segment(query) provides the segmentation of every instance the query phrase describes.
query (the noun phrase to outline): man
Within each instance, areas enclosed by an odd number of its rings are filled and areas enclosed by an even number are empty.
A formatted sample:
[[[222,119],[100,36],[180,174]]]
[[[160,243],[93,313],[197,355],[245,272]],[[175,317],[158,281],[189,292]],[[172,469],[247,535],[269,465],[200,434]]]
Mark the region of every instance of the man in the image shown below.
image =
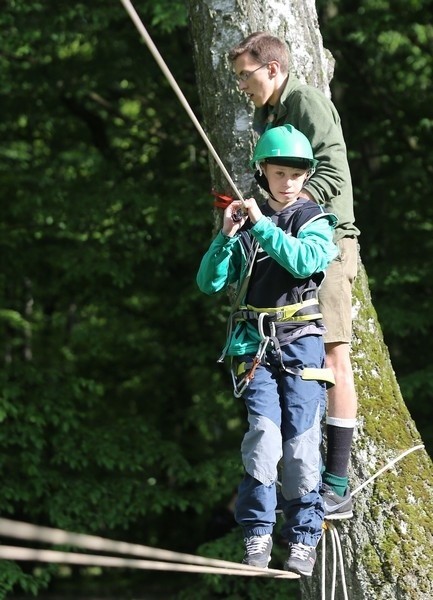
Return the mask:
[[[328,268],[326,278],[319,292],[320,305],[327,331],[325,336],[326,364],[334,371],[336,385],[328,391],[327,434],[327,452],[322,491],[327,519],[342,519],[352,517],[352,504],[347,474],[354,428],[356,423],[357,401],[350,357],[352,286],[357,272],[357,238],[359,231],[354,223],[353,193],[345,143],[338,112],[332,102],[319,90],[311,86],[303,84],[290,72],[290,57],[287,45],[278,38],[264,32],[257,32],[252,34],[231,50],[229,56],[239,83],[239,89],[246,93],[255,106],[253,127],[259,135],[269,128],[290,123],[309,139],[319,166],[305,184],[301,195],[318,203],[338,217],[334,240],[341,252]]]

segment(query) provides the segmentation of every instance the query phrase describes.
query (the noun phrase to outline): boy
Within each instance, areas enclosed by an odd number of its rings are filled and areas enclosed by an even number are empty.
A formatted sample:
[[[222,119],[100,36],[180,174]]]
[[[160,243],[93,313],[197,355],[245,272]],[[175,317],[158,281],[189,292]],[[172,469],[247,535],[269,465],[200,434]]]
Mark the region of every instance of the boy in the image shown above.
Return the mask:
[[[357,271],[357,238],[359,232],[354,223],[352,185],[345,144],[338,113],[334,105],[320,90],[308,85],[303,85],[290,71],[290,57],[287,46],[282,40],[265,32],[257,32],[252,34],[231,50],[229,55],[239,82],[239,89],[247,94],[255,106],[253,127],[260,134],[268,128],[289,123],[305,134],[311,143],[314,155],[319,162],[316,172],[304,185],[301,196],[315,201],[337,216],[338,222],[335,232],[334,239],[340,250],[338,257],[330,266],[319,296],[320,308],[327,331],[325,335],[326,363],[333,370],[336,384],[328,393],[327,434],[327,454],[322,490],[325,506],[325,518],[330,519],[350,518],[352,514],[352,502],[348,481],[348,467],[354,428],[356,423],[357,401],[350,355],[350,345],[352,334],[352,287]]]
[[[260,208],[254,199],[233,202],[224,210],[223,225],[201,262],[197,277],[198,286],[204,293],[213,294],[236,282],[238,295],[231,312],[229,332],[223,355],[231,356],[235,395],[243,397],[247,407],[249,427],[241,446],[245,475],[239,487],[235,515],[244,532],[245,549],[244,564],[266,568],[271,556],[273,527],[275,523],[277,466],[282,456],[282,489],[285,519],[282,533],[289,543],[289,556],[284,569],[303,575],[311,576],[316,556],[315,547],[320,539],[324,513],[322,497],[319,493],[320,479],[320,418],[325,404],[325,383],[329,370],[324,369],[323,326],[317,300],[317,292],[326,268],[338,252],[333,240],[334,215],[327,214],[314,201],[298,198],[303,186],[317,163],[307,138],[290,124],[265,131],[255,147],[252,163],[257,168],[256,179],[269,195],[267,203]]]

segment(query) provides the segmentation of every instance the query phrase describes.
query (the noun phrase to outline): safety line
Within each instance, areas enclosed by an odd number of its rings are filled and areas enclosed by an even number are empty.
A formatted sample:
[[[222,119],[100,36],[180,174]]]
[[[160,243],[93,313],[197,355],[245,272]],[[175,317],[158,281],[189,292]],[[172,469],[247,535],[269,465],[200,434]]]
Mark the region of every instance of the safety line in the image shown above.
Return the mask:
[[[424,448],[424,444],[420,444],[405,451],[398,456],[394,459],[389,462],[372,476],[360,485],[351,493],[352,497],[357,494],[365,487],[374,480],[378,477],[384,472],[388,470],[396,463],[409,454],[419,449]]]
[[[332,522],[326,521],[322,538],[322,558],[321,571],[322,575],[321,582],[321,600],[326,600],[326,567],[327,537],[329,533],[331,538],[332,554],[332,570],[331,593],[330,600],[335,600],[337,573],[337,555],[339,563],[343,590],[344,600],[348,600],[345,575],[344,566],[344,562],[338,530]]]
[[[122,3],[143,39],[177,96],[205,143],[215,160],[219,166],[236,195],[244,206],[244,199],[209,139],[195,115],[187,100],[162,57],[151,38],[130,0],[120,0]]]
[[[331,525],[328,530],[330,533],[332,548],[333,560],[332,577],[331,596],[331,600],[334,600],[335,596],[336,583],[337,563],[336,551],[335,540],[333,533],[332,525]]]
[[[344,598],[344,600],[348,600],[346,581],[345,574],[344,565],[344,561],[341,544],[339,534],[337,529],[334,526],[332,529],[336,542],[338,553],[340,564],[340,572],[342,583]]]
[[[327,525],[325,524],[325,530],[323,534],[321,539],[322,545],[322,550],[321,573],[321,600],[326,600],[326,585],[325,587],[326,579],[326,560],[327,544],[326,540],[327,538],[326,533],[326,529]]]
[[[332,572],[331,595],[330,600],[334,600],[336,591],[337,559],[337,552],[340,566],[341,581],[343,592],[344,600],[348,600],[347,589],[344,566],[344,561],[339,534],[337,529],[333,523],[328,520],[324,529],[324,534],[322,537],[322,561],[321,600],[326,600],[326,587],[325,583],[326,577],[326,550],[327,546],[326,542],[327,532],[331,537],[333,562],[332,565]],[[414,451],[424,448],[424,444],[419,444],[401,453],[401,454],[390,461],[364,482],[355,489],[351,494],[352,497],[359,493],[365,487],[403,458]]]

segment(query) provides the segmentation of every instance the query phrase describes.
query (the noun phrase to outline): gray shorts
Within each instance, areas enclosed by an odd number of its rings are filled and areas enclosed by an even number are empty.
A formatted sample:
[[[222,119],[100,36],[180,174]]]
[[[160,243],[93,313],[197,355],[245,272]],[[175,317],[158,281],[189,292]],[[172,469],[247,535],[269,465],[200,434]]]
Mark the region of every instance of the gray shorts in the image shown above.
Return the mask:
[[[319,290],[319,298],[320,308],[327,331],[324,337],[325,343],[350,343],[352,336],[352,288],[357,274],[358,258],[358,243],[356,238],[343,238],[337,242],[340,251],[339,255],[330,265],[326,271],[326,277]]]

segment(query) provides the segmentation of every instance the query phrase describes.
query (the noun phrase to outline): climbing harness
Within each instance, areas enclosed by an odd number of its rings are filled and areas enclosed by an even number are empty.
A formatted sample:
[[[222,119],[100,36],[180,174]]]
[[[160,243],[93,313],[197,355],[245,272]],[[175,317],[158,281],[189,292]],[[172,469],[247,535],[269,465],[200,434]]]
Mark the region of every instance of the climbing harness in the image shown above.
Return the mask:
[[[234,394],[235,398],[240,398],[247,388],[253,379],[257,368],[261,364],[266,364],[266,353],[268,349],[276,355],[279,361],[280,370],[295,376],[299,376],[306,381],[314,380],[323,381],[329,387],[335,384],[334,374],[330,368],[321,368],[305,367],[301,368],[288,366],[284,363],[279,342],[275,336],[264,336],[261,341],[256,354],[251,362],[244,361],[239,363],[232,359],[230,370],[233,384]]]
[[[240,398],[254,377],[256,368],[261,364],[271,338],[269,336],[265,336],[260,343],[256,354],[253,359],[252,363],[243,362],[236,366],[236,361],[232,360],[231,368],[230,370],[233,384],[234,394],[235,398]],[[238,382],[238,380],[245,372],[245,374]]]
[[[130,0],[120,0],[140,34],[145,43],[161,69],[185,110],[201,136],[211,154],[222,171],[228,182],[243,206],[245,205],[245,201],[241,193],[238,189],[212,144],[209,139],[198,120],[184,95],[172,74],[155,45]]]
[[[305,367],[301,368],[288,366],[284,363],[280,343],[276,333],[276,322],[291,322],[308,321],[318,319],[322,317],[316,297],[302,302],[275,308],[258,308],[248,305],[241,307],[230,315],[230,324],[229,329],[231,334],[233,322],[237,323],[241,321],[257,320],[257,328],[261,339],[256,354],[251,362],[239,362],[232,358],[230,368],[235,398],[241,397],[254,377],[257,367],[261,364],[266,364],[266,352],[271,350],[278,359],[280,370],[295,376],[299,376],[304,380],[316,380],[325,382],[328,387],[335,385],[334,374],[330,368],[321,368]],[[266,335],[264,330],[266,318],[270,334]]]
[[[264,313],[271,325],[277,322],[293,322],[317,320],[322,318],[317,298],[312,298],[296,303],[274,308],[258,308],[251,305],[240,306],[238,310],[232,315],[235,321],[259,319]]]

